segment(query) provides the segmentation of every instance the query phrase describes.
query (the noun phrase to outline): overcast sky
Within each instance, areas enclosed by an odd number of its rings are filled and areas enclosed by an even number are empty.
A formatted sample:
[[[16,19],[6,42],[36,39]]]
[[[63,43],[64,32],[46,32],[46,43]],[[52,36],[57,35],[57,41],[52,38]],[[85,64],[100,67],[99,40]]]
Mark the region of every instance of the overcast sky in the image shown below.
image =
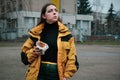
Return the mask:
[[[116,12],[117,11],[119,10],[120,12],[120,0],[89,0],[93,7],[93,10],[97,11],[96,10],[100,12],[107,13],[109,8],[110,8],[110,4],[113,3],[113,8]],[[96,6],[97,6],[97,7],[96,8]]]

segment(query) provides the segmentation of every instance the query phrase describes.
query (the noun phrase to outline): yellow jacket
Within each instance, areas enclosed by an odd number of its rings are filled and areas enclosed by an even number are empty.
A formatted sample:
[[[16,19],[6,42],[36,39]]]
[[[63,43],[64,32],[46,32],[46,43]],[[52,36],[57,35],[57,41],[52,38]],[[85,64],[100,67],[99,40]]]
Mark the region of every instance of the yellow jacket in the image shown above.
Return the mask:
[[[57,63],[58,69],[60,80],[64,79],[63,78],[63,77],[68,78],[72,77],[77,70],[79,65],[78,64],[76,54],[76,50],[74,42],[74,38],[72,37],[70,32],[67,27],[62,24],[63,23],[58,22],[59,30],[57,42],[58,50],[57,59]],[[30,30],[29,35],[30,33],[30,39],[29,37],[23,45],[22,49],[21,58],[22,62],[26,65],[29,65],[29,67],[26,74],[26,80],[37,80],[37,77],[39,73],[40,66],[40,62],[41,60],[40,56],[38,57],[36,57],[33,53],[33,49],[35,45],[35,42],[38,40],[40,40],[40,32],[41,34],[43,27],[44,29],[44,24],[41,24],[37,26]]]

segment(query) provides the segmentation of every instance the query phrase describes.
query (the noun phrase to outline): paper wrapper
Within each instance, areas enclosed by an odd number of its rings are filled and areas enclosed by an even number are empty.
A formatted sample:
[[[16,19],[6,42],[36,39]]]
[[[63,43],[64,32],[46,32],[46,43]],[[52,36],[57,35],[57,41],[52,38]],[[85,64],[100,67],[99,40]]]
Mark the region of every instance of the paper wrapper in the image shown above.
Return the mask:
[[[36,43],[36,47],[41,50],[42,50],[42,55],[44,55],[46,50],[50,47],[45,43],[41,41],[37,41]]]

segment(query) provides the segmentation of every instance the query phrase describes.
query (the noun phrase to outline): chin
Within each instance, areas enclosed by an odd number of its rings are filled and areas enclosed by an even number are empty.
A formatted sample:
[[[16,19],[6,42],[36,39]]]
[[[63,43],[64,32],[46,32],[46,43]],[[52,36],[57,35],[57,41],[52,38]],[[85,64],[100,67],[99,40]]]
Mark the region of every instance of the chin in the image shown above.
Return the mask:
[[[55,22],[59,20],[57,19],[52,20]]]

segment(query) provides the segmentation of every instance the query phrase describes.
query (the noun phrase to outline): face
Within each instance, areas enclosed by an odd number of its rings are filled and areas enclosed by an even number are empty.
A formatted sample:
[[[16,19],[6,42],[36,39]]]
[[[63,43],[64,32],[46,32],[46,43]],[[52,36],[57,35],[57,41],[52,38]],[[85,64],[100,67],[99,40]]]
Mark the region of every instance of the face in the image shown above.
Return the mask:
[[[57,21],[58,19],[58,11],[54,5],[49,5],[46,9],[45,15],[44,13],[42,16],[46,21],[47,23],[51,24]]]

